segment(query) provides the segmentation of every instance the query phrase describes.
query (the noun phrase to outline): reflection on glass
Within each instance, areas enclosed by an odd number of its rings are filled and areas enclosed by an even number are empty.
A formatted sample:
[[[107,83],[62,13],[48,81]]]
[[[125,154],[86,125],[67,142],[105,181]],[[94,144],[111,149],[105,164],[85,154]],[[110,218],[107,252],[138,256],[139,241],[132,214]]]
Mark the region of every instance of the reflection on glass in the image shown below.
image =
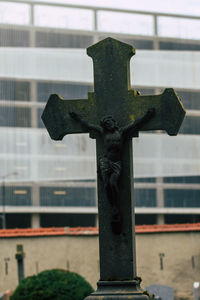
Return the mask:
[[[198,134],[199,136],[200,132],[200,118],[198,117],[192,117],[186,116],[181,126],[179,133],[188,134]]]
[[[47,32],[37,31],[36,34],[36,47],[40,47],[61,48],[82,48],[84,49],[92,45],[93,41],[93,37],[88,35],[79,35],[54,32]]]
[[[166,17],[158,17],[158,35],[160,36],[173,37],[179,38],[194,39],[199,39],[200,37],[200,20],[194,20],[182,18]]]
[[[0,100],[20,101],[30,101],[30,83],[28,82],[18,81],[4,80],[0,80]]]
[[[31,125],[30,108],[22,107],[7,107],[1,106],[0,109],[0,126],[17,127],[30,127]]]
[[[6,186],[5,189],[5,199],[4,199],[7,206],[30,206],[32,205],[31,192],[31,187],[23,186],[16,186],[18,187],[12,186]],[[0,187],[0,205],[2,202],[2,187]]]
[[[135,202],[135,206],[138,207],[156,207],[156,190],[154,189],[135,189],[134,192]]]
[[[7,24],[27,25],[30,23],[30,7],[28,4],[14,3],[1,2],[0,5],[0,23]]]
[[[0,31],[0,47],[29,47],[29,38],[30,36],[28,31],[24,30],[16,30],[12,28],[1,28]]]
[[[122,33],[146,35],[153,35],[153,17],[151,16],[128,13],[112,12],[103,11],[99,11],[98,14],[98,29],[99,31],[110,32]]]
[[[34,24],[37,26],[48,27],[63,28],[67,28],[85,30],[93,30],[93,14],[92,10],[84,9],[68,8],[60,7],[48,6],[40,5],[36,5],[34,11]]]
[[[96,193],[95,188],[87,188],[81,187],[83,188],[71,187],[66,188],[64,187],[41,187],[40,190],[40,205],[43,206],[71,206],[75,207],[79,206],[80,207],[91,206],[95,207],[96,205]]]
[[[165,207],[200,207],[200,190],[194,190],[188,189],[189,190],[182,189],[184,190],[178,189],[170,189],[164,191],[164,203]]]
[[[177,93],[178,95],[181,99],[185,108],[187,109],[194,110],[200,110],[200,92],[192,91],[183,91],[177,90]]]
[[[187,51],[199,51],[200,49],[200,44],[188,43],[178,42],[162,41],[160,42],[159,43],[159,49],[164,50],[170,50]]]

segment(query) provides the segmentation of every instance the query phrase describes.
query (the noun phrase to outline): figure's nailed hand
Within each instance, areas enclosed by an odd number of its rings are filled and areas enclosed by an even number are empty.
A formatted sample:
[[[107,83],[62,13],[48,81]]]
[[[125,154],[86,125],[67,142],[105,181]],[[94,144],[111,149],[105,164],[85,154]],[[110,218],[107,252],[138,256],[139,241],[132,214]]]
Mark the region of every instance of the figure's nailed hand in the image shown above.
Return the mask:
[[[153,117],[154,116],[156,111],[155,108],[151,107],[153,108],[149,108],[147,112],[147,116],[149,117]]]
[[[70,117],[74,119],[75,120],[79,120],[79,118],[78,114],[77,114],[74,112],[69,112]]]

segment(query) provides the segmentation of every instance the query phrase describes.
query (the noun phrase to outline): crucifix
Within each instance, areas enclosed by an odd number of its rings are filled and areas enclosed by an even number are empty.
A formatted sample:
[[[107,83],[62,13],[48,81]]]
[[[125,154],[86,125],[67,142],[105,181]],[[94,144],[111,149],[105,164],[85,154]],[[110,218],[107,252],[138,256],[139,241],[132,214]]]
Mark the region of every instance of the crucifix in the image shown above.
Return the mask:
[[[151,299],[140,287],[140,280],[136,274],[135,231],[133,189],[133,175],[132,138],[138,137],[139,131],[156,130],[164,130],[170,135],[177,135],[185,115],[185,111],[181,102],[173,89],[169,88],[159,95],[143,96],[137,91],[130,88],[130,58],[135,54],[135,50],[132,46],[111,38],[107,38],[87,49],[87,54],[93,59],[94,73],[94,92],[88,93],[88,99],[64,100],[58,95],[51,95],[43,112],[42,119],[52,139],[61,140],[66,134],[81,133],[89,133],[90,137],[96,139],[97,173],[99,229],[100,263],[100,278],[97,291],[90,295],[86,300],[109,299]]]

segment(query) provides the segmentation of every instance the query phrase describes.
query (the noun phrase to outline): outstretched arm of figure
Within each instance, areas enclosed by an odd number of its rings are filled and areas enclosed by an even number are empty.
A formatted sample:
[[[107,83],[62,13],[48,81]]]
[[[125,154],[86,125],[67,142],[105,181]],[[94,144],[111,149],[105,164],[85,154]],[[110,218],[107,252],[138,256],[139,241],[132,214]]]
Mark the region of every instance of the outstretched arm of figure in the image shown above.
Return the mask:
[[[137,131],[141,129],[145,123],[149,121],[155,114],[155,108],[149,108],[145,115],[142,117],[134,121],[134,122],[127,126],[122,128],[122,135],[125,136],[129,136],[129,133],[133,131]]]
[[[81,124],[82,125],[88,129],[88,131],[93,130],[101,134],[103,133],[101,132],[103,132],[101,127],[96,125],[90,124],[88,123],[80,117],[77,113],[73,112],[69,112],[70,117]]]

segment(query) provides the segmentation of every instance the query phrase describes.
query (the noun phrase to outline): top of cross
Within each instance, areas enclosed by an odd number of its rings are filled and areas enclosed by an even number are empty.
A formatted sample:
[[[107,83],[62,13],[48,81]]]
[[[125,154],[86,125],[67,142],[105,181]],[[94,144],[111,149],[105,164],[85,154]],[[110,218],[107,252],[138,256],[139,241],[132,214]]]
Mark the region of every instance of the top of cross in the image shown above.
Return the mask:
[[[112,114],[119,124],[119,126],[124,126],[143,115],[147,111],[149,107],[155,107],[156,111],[156,117],[145,125],[141,130],[166,130],[168,134],[173,135],[177,134],[185,114],[182,104],[173,89],[166,89],[162,95],[142,96],[135,90],[130,89],[130,57],[135,54],[135,49],[131,46],[111,38],[107,38],[101,41],[87,49],[88,56],[92,56],[94,68],[94,93],[89,93],[88,99],[71,100],[63,101],[59,95],[51,95],[42,116],[43,121],[51,137],[56,140],[62,139],[65,134],[74,133],[88,132],[82,127],[73,121],[69,116],[69,111],[74,111],[78,113],[90,123],[99,124],[100,120],[103,116]]]

